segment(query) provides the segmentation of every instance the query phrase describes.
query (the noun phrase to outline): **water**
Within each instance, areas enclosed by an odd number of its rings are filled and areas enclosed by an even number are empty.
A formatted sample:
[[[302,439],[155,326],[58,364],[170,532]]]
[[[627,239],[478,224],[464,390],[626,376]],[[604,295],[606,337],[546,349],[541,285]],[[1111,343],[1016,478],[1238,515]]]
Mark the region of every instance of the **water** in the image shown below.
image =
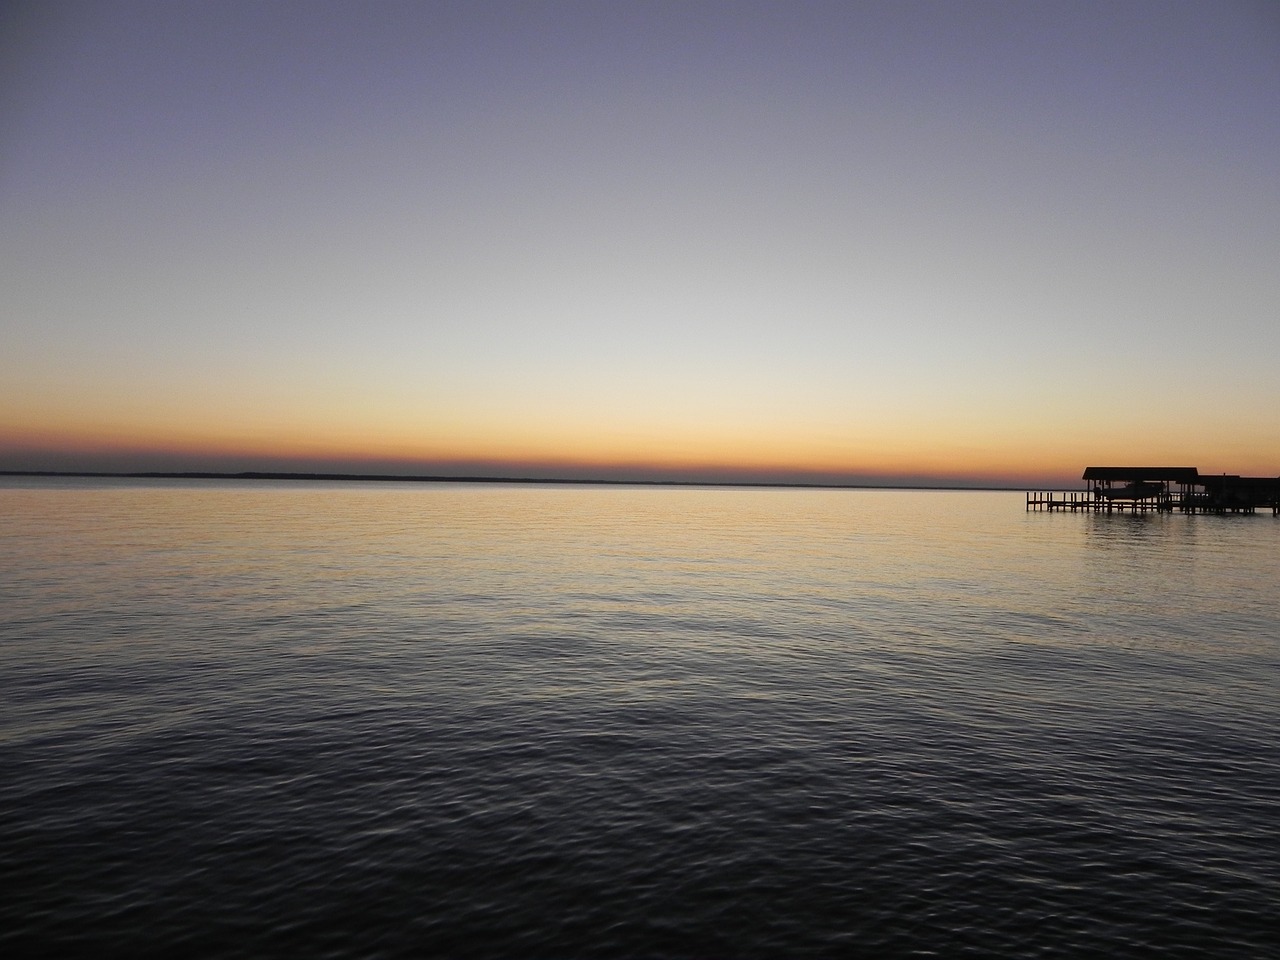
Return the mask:
[[[212,954],[229,956],[690,957],[864,956],[1257,957],[1280,954],[1270,923],[1280,899],[1280,697],[1280,520],[1271,517],[1027,515],[1018,493],[22,480],[0,480],[0,949],[9,954]]]

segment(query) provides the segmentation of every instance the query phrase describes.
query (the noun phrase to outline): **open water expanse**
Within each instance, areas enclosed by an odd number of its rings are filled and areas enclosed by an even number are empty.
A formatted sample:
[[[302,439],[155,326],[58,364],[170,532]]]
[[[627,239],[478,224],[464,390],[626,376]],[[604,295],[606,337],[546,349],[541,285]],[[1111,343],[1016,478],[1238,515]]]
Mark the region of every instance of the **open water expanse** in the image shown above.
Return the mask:
[[[3,479],[0,485],[0,953],[18,955],[609,957],[1278,957],[1280,896],[1280,523],[1275,517],[1028,515],[1020,493],[342,483]]]

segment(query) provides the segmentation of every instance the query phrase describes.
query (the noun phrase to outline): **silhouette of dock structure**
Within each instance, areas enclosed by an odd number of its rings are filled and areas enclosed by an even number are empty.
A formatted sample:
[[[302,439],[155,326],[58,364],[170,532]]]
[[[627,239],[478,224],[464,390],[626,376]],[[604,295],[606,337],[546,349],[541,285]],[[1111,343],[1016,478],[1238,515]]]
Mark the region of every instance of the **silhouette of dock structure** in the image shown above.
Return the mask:
[[[1252,513],[1269,508],[1273,515],[1280,515],[1280,477],[1247,477],[1236,475],[1201,475],[1196,467],[1126,467],[1092,466],[1085,469],[1082,479],[1090,484],[1084,491],[1035,491],[1026,493],[1026,511],[1060,511],[1106,513],[1180,512],[1185,513]]]

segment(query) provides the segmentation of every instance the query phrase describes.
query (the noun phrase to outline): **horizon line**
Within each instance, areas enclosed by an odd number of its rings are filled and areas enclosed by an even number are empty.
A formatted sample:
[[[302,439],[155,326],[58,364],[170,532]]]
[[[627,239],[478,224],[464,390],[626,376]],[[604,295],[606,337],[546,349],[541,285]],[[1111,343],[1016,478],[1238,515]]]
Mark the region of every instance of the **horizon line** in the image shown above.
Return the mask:
[[[479,475],[452,476],[448,475],[373,474],[271,471],[98,471],[76,470],[0,470],[0,476],[113,478],[122,479],[159,479],[274,480],[302,482],[349,482],[490,483],[561,485],[647,486],[825,489],[870,489],[940,491],[1014,492],[1025,491],[1026,486],[878,483],[847,483],[804,481],[773,481],[585,478],[555,477],[550,478]],[[1038,487],[1039,490],[1065,490],[1069,488]]]

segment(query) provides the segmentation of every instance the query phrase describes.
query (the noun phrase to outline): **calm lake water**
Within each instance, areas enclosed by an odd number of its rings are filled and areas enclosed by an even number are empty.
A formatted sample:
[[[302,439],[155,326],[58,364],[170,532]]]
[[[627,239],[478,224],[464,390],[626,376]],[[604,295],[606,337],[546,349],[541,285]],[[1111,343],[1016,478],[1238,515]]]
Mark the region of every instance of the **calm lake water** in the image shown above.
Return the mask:
[[[1018,493],[0,479],[0,951],[110,955],[572,957],[1259,957],[1280,955],[1274,921],[1280,895],[1280,519],[1258,517],[1028,515]]]

